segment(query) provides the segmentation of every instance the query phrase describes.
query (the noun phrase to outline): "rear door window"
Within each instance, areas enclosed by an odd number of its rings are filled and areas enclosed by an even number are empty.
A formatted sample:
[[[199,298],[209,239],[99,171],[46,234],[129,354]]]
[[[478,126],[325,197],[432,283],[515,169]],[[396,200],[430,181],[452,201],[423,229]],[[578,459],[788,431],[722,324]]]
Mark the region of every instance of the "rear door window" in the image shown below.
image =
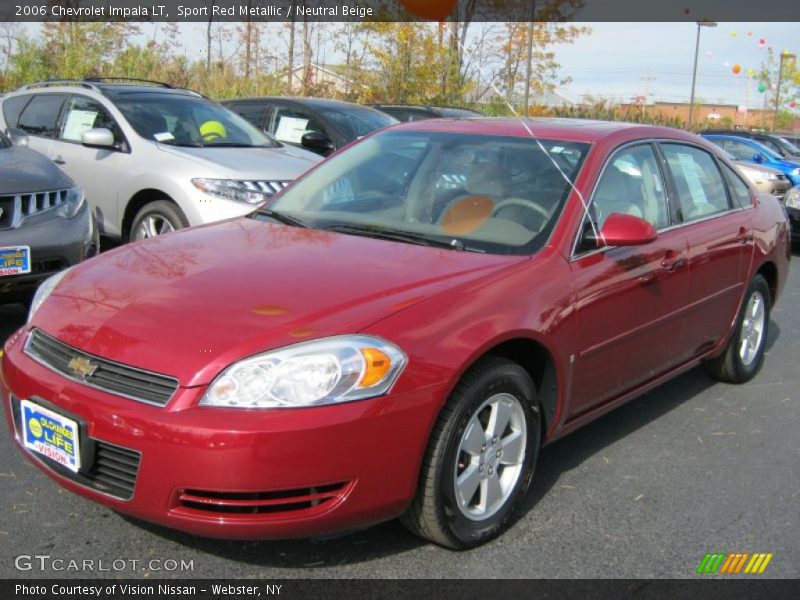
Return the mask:
[[[670,143],[661,145],[676,188],[679,209],[684,222],[693,221],[730,210],[731,206],[723,178],[715,160],[707,151],[688,145]]]
[[[749,187],[744,182],[739,175],[735,173],[733,169],[721,162],[722,169],[727,178],[731,192],[731,196],[735,206],[742,208],[752,207],[753,203]]]
[[[34,96],[21,113],[17,127],[29,134],[52,138],[57,136],[58,132],[57,125],[61,110],[66,98],[65,94],[42,94]]]

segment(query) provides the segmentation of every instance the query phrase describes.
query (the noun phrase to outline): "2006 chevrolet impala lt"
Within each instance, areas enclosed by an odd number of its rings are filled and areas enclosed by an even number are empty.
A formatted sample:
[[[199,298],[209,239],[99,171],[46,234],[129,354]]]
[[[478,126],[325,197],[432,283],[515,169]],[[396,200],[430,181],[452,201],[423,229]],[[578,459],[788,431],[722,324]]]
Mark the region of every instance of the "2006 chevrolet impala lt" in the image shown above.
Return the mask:
[[[2,391],[8,426],[27,457],[65,488],[135,517],[201,535],[247,539],[313,536],[353,529],[399,516],[414,533],[453,549],[479,545],[502,531],[533,481],[538,449],[652,387],[701,363],[715,379],[739,384],[753,378],[762,364],[771,308],[784,287],[790,253],[787,219],[776,198],[758,195],[724,156],[699,137],[672,129],[581,121],[480,119],[424,121],[384,130],[329,158],[252,215],[121,247],[52,277],[38,289],[27,324],[7,340],[2,365]]]

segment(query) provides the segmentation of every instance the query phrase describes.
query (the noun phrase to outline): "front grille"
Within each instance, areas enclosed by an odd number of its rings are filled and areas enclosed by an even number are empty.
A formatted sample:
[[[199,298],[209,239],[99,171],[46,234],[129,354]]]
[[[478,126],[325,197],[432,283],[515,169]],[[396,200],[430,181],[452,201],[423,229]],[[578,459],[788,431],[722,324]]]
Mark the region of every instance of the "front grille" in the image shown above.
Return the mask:
[[[249,190],[256,191],[271,196],[281,191],[291,183],[290,181],[273,181],[251,180],[242,180],[238,182]]]
[[[57,462],[37,453],[31,453],[38,461],[59,475],[84,486],[123,500],[130,500],[133,496],[142,454],[137,451],[84,436],[82,427],[81,442],[82,449],[88,447],[92,449],[88,455],[88,469],[75,473]],[[18,399],[12,396],[11,403],[15,429],[18,436],[22,435],[20,420],[20,404]],[[86,454],[82,451],[82,458],[87,458]]]
[[[208,513],[232,515],[268,515],[277,516],[285,513],[301,511],[319,511],[327,508],[342,499],[351,487],[347,481],[331,484],[298,489],[260,492],[230,492],[186,490],[178,492],[177,503],[181,508]]]
[[[51,369],[77,382],[134,400],[161,406],[166,405],[178,387],[178,380],[172,377],[142,370],[104,359],[73,348],[34,328],[25,346],[25,353]],[[90,367],[84,370],[87,374],[80,376],[75,366],[81,365]]]
[[[0,208],[2,212],[0,216],[0,229],[11,229],[18,228],[27,217],[53,209],[67,202],[68,189],[50,191],[0,196]]]

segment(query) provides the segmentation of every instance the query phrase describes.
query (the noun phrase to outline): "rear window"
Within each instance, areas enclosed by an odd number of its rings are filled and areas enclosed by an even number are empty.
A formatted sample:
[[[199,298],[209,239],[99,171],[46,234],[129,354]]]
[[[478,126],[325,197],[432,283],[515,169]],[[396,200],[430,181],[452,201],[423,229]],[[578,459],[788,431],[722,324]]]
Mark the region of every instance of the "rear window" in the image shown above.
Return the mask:
[[[3,112],[5,121],[8,127],[16,129],[20,114],[27,103],[31,99],[31,95],[22,95],[8,98],[3,101]]]
[[[62,106],[66,97],[64,94],[43,94],[34,96],[24,109],[19,119],[18,128],[32,135],[40,135],[46,137],[55,137],[57,134],[56,124],[58,120]]]

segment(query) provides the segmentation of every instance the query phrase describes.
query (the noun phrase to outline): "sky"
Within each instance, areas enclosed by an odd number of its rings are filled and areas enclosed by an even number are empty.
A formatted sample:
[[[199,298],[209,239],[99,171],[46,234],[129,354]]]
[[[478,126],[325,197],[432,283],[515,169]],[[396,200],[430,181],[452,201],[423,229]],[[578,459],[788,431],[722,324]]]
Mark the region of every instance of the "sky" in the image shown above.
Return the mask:
[[[580,38],[572,45],[555,46],[557,60],[561,65],[561,74],[572,78],[573,82],[560,89],[564,94],[576,101],[586,94],[598,95],[628,102],[633,97],[647,93],[649,101],[659,100],[689,102],[697,29],[695,22],[685,23],[585,23],[593,29],[591,34]],[[702,27],[701,32],[695,97],[711,103],[748,104],[748,108],[758,108],[763,102],[763,95],[757,91],[757,82],[751,82],[749,98],[747,69],[759,70],[759,66],[767,57],[767,47],[772,46],[776,55],[785,50],[798,54],[800,43],[796,23],[721,23],[716,28]],[[731,71],[736,63],[742,67],[738,76]],[[759,48],[759,39],[765,39],[765,48]]]
[[[694,22],[666,23],[596,23],[575,23],[591,27],[592,33],[579,37],[573,45],[555,45],[556,59],[561,65],[560,76],[572,78],[571,82],[558,90],[574,101],[580,101],[587,95],[627,102],[640,95],[647,95],[648,101],[689,102],[697,27]],[[717,27],[702,27],[695,98],[710,103],[745,105],[749,108],[759,108],[765,97],[757,91],[758,82],[750,80],[749,91],[747,69],[757,70],[767,57],[767,47],[772,46],[776,54],[786,50],[800,55],[800,41],[796,23],[719,23]],[[182,24],[185,29],[182,39],[185,52],[192,58],[200,58],[204,50],[204,24]],[[329,53],[324,57],[327,62],[335,62],[337,58]],[[736,63],[742,67],[738,76],[731,71]],[[152,35],[151,26],[145,25],[144,35]],[[274,51],[280,52],[286,43],[277,43]],[[34,25],[28,25],[29,32],[36,32]],[[764,47],[758,47],[761,39],[765,41]]]

